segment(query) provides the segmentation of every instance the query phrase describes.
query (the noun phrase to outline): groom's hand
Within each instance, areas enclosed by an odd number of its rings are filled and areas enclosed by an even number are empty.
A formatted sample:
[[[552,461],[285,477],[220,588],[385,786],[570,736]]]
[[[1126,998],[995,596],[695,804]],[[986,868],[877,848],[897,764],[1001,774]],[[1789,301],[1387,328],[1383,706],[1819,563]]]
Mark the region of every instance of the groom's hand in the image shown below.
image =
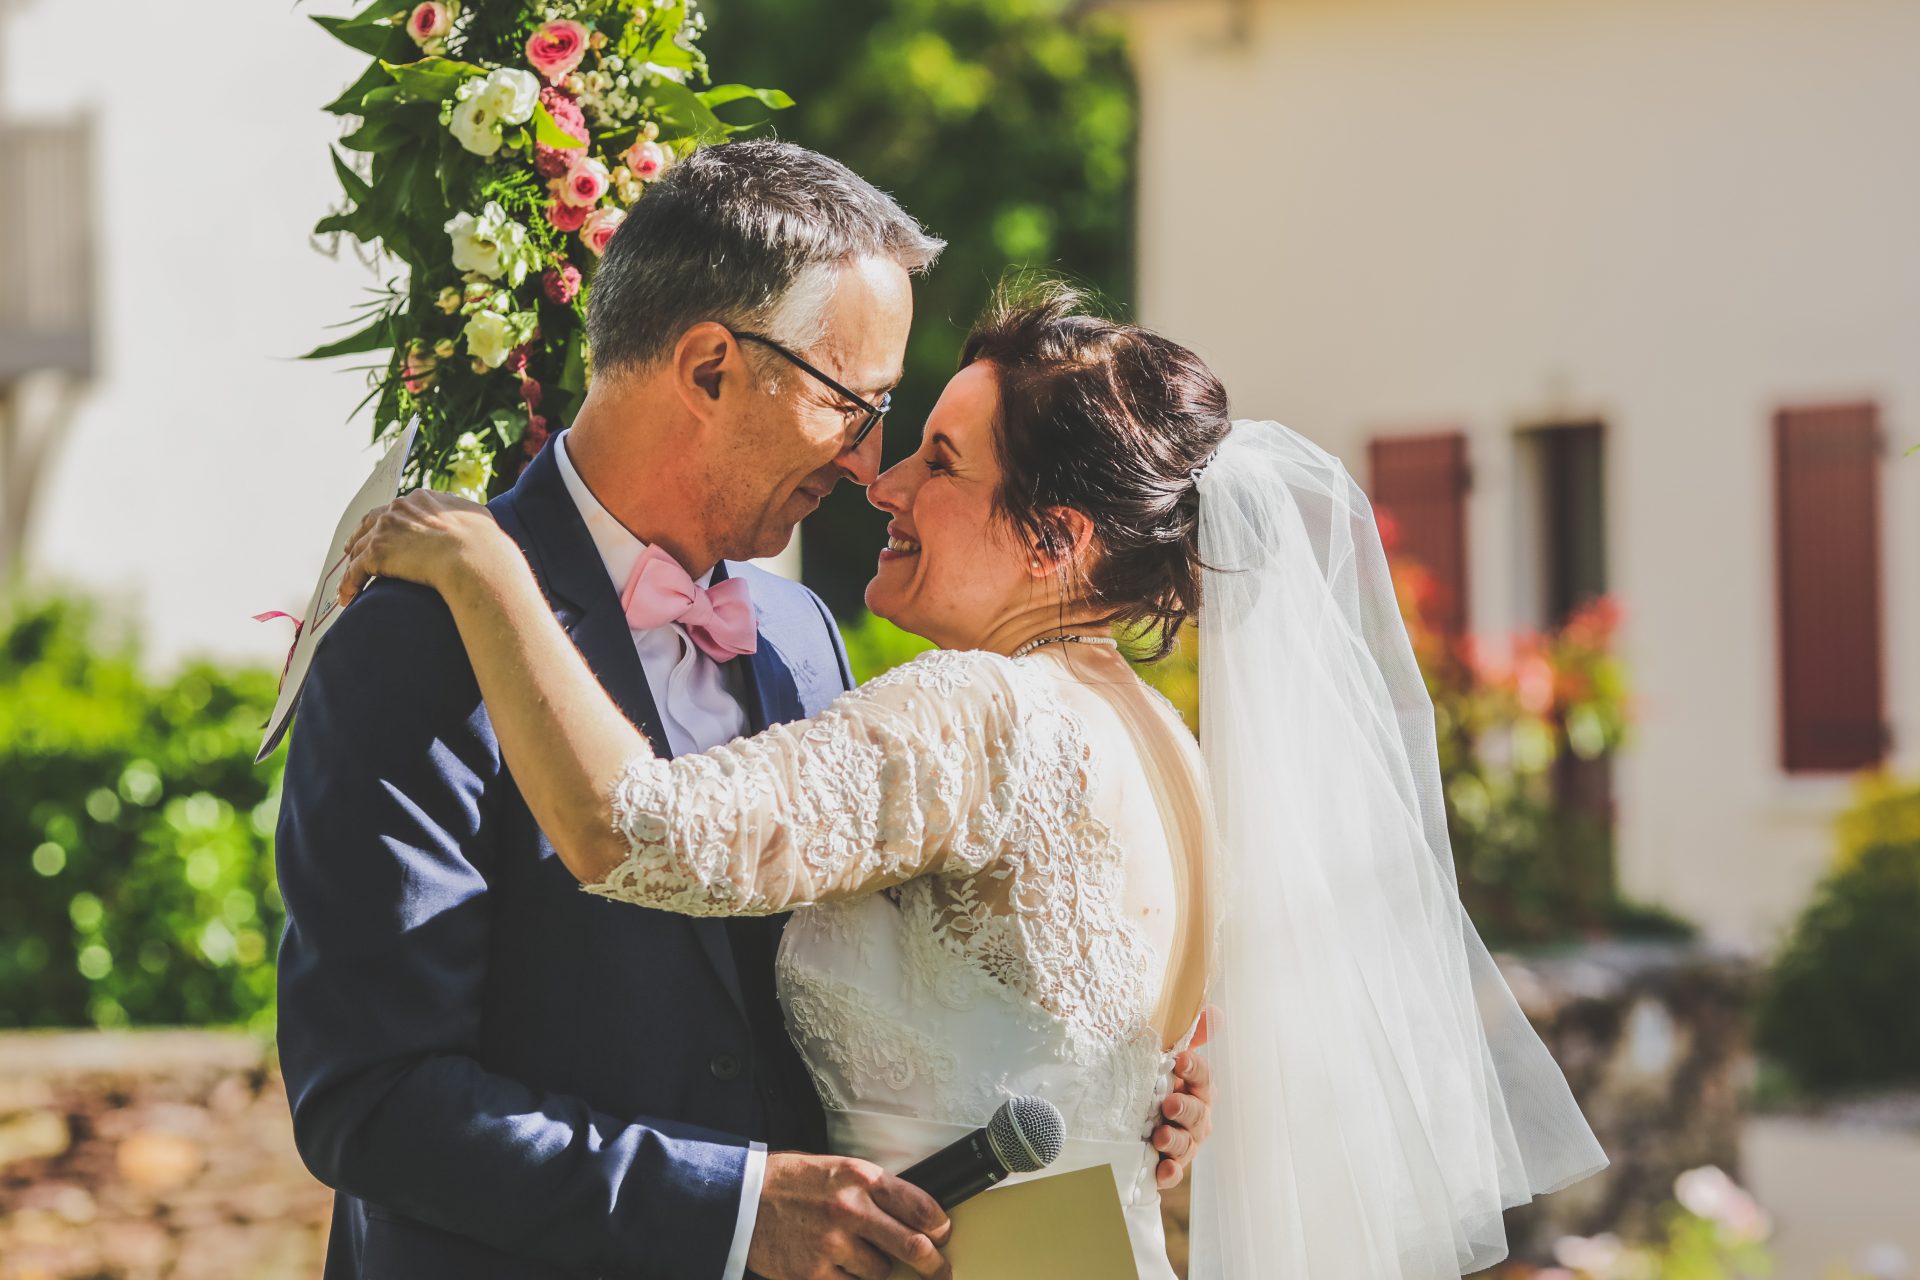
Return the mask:
[[[1161,1156],[1156,1172],[1156,1183],[1162,1191],[1177,1186],[1185,1176],[1199,1148],[1211,1133],[1212,1082],[1210,1064],[1194,1051],[1207,1042],[1212,1020],[1220,1015],[1217,1009],[1209,1005],[1203,1012],[1188,1049],[1177,1056],[1174,1065],[1174,1088],[1161,1103],[1162,1122],[1153,1132],[1151,1142]]]
[[[746,1266],[750,1274],[770,1280],[842,1280],[849,1275],[866,1280],[889,1280],[897,1258],[916,1275],[934,1280],[950,1280],[951,1272],[939,1249],[951,1231],[947,1215],[928,1194],[866,1161],[844,1157],[770,1153]]]

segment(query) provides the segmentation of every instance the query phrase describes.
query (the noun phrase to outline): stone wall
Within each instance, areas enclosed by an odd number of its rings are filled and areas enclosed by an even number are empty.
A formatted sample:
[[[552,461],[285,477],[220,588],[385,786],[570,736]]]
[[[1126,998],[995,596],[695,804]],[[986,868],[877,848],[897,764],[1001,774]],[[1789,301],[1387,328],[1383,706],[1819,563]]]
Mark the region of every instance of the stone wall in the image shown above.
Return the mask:
[[[0,1035],[0,1280],[311,1280],[319,1275],[331,1194],[308,1176],[293,1147],[285,1094],[262,1045],[245,1035],[185,1031],[10,1033]]]
[[[1524,1010],[1563,1069],[1611,1164],[1605,1172],[1507,1215],[1514,1257],[1544,1259],[1557,1236],[1613,1230],[1634,1239],[1654,1234],[1658,1209],[1671,1200],[1675,1176],[1688,1169],[1712,1163],[1739,1178],[1741,1107],[1753,1073],[1746,1018],[1753,972],[1748,964],[1729,954],[1676,944],[1604,943],[1542,958],[1502,957],[1501,965]]]
[[[244,1035],[184,1031],[117,1033],[11,1033],[0,1035],[0,1280],[311,1280],[319,1274],[330,1195],[305,1172],[293,1148],[283,1089],[262,1045]],[[1515,1258],[1540,1258],[1560,1234],[1645,1229],[1681,1170],[1711,1162],[1738,1174],[1739,1102],[1749,1069],[1744,1019],[1748,972],[1732,959],[1685,947],[1603,943],[1547,958],[1501,960],[1511,986],[1565,1070],[1614,1165],[1605,1173],[1509,1216]],[[1170,1247],[1185,1262],[1185,1190],[1167,1196]]]

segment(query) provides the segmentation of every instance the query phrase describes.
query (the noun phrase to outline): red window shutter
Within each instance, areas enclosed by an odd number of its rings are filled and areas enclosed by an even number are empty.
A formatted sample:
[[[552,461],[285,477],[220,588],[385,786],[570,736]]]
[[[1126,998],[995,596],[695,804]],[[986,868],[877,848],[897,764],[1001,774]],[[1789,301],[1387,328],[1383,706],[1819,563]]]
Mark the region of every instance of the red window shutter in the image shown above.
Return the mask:
[[[1423,608],[1427,621],[1448,635],[1463,635],[1468,616],[1468,571],[1466,541],[1466,495],[1469,485],[1466,436],[1458,431],[1431,435],[1375,438],[1369,445],[1371,480],[1369,496],[1377,510],[1389,516],[1396,533],[1394,555],[1423,567],[1433,580],[1434,592]]]
[[[1879,764],[1887,747],[1882,667],[1878,485],[1879,427],[1876,407],[1869,403],[1782,410],[1774,419],[1783,766],[1790,772],[1843,771]]]

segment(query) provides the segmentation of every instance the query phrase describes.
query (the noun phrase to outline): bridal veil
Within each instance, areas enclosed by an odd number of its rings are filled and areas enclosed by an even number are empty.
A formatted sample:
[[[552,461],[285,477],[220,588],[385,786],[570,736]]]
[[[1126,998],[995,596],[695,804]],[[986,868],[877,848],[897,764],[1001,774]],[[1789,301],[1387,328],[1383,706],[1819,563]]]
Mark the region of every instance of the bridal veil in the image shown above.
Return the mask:
[[[1501,1210],[1595,1172],[1607,1163],[1556,1065],[1525,1019],[1460,903],[1447,831],[1431,703],[1410,646],[1368,500],[1336,459],[1279,423],[1240,421],[1200,477],[1200,555],[1207,566],[1199,615],[1201,736],[1220,841],[1208,875],[1215,932],[1211,998],[1225,1011],[1208,1050],[1218,1080],[1214,1133],[1194,1171],[1192,1280],[1436,1280],[1486,1268],[1506,1256]]]

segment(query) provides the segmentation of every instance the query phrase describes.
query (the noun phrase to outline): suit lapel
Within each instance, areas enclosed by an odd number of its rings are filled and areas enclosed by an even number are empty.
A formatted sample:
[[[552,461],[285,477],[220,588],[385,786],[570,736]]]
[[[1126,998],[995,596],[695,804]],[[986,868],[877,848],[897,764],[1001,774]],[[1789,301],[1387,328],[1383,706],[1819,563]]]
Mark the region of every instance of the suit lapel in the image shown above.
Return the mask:
[[[503,519],[525,548],[557,617],[603,686],[630,721],[647,736],[656,755],[669,758],[672,751],[619,598],[561,474],[551,446],[537,456],[515,484],[504,513],[518,518],[519,530]],[[746,1015],[734,953],[724,921],[679,917],[679,923],[691,930],[736,1008]]]
[[[757,734],[774,725],[801,718],[803,711],[794,677],[781,654],[769,639],[770,620],[764,603],[756,598],[754,602],[758,640],[754,653],[733,660],[744,687],[751,732]],[[735,575],[734,566],[723,561],[717,568],[714,577],[715,584]]]

